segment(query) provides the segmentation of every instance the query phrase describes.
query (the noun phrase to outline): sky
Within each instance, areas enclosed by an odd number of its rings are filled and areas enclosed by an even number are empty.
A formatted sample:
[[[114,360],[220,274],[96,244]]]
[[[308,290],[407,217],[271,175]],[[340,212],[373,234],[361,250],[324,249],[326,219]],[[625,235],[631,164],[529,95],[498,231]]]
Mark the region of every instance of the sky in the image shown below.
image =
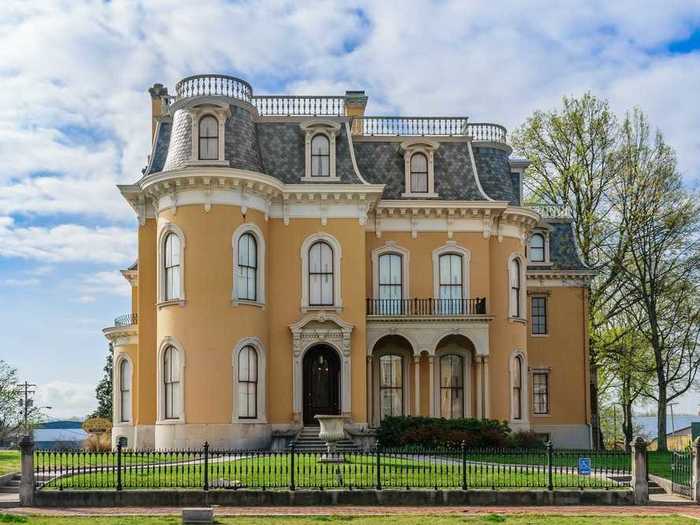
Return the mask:
[[[462,1],[300,2],[233,2],[220,0],[123,2],[2,0],[0,7],[0,122],[0,358],[19,368],[20,377],[39,385],[37,403],[53,406],[51,417],[83,416],[95,407],[94,388],[101,374],[108,345],[100,330],[129,309],[129,285],[118,272],[136,258],[136,219],[114,185],[137,181],[150,151],[150,101],[147,88],[159,81],[173,90],[176,80],[191,74],[215,72],[236,75],[252,83],[255,93],[342,94],[348,89],[366,89],[369,114],[467,115],[473,121],[499,122],[511,129],[521,124],[534,110],[555,108],[563,96],[588,92],[607,98],[618,115],[638,105],[676,150],[686,186],[697,188],[700,174],[700,0],[631,1]],[[700,397],[696,393],[685,397],[676,412],[696,412]]]

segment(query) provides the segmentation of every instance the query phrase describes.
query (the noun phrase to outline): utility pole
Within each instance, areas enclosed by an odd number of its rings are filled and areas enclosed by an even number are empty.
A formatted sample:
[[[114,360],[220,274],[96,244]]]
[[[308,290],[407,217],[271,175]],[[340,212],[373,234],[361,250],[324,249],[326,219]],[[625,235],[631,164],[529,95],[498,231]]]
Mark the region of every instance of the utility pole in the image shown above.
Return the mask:
[[[680,404],[676,402],[671,402],[673,403],[668,403],[668,406],[670,410],[671,422],[672,431],[671,433],[672,437],[675,433],[674,417],[673,408],[674,406]]]
[[[35,391],[34,388],[38,385],[34,384],[31,384],[26,381],[24,383],[19,385],[20,389],[23,389],[23,400],[20,402],[22,406],[23,414],[24,430],[25,434],[29,434],[29,427],[28,422],[30,409],[33,403],[31,397],[29,396],[34,395]]]
[[[616,408],[617,404],[613,404],[613,449],[617,449],[617,425]]]

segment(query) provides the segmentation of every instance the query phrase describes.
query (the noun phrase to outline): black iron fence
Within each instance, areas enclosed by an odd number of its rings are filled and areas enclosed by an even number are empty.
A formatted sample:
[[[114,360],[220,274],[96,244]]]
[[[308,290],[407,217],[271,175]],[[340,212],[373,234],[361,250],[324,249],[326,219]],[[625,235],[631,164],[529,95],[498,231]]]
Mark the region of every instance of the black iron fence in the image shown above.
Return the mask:
[[[671,454],[671,471],[672,491],[690,498],[692,494],[691,482],[692,478],[692,455],[691,451],[683,452],[672,451]]]
[[[502,489],[525,488],[554,490],[558,488],[599,489],[620,489],[630,487],[631,461],[630,454],[614,451],[584,451],[547,449],[478,449],[396,450],[377,448],[365,451],[343,452],[330,456],[322,452],[310,452],[291,449],[283,451],[248,450],[242,451],[214,450],[206,442],[202,450],[180,451],[132,451],[119,447],[112,452],[64,451],[39,450],[34,453],[34,470],[38,488],[42,490],[108,489],[115,490],[180,488],[185,489],[326,489],[330,488],[361,489],[405,488],[410,489]]]
[[[447,316],[480,315],[486,314],[486,297],[477,297],[479,298],[460,299],[421,298],[401,299],[385,299],[367,298],[366,303],[367,315],[378,316]]]
[[[138,315],[135,313],[131,313],[129,314],[125,314],[118,317],[114,319],[114,327],[122,327],[136,325],[138,322]]]

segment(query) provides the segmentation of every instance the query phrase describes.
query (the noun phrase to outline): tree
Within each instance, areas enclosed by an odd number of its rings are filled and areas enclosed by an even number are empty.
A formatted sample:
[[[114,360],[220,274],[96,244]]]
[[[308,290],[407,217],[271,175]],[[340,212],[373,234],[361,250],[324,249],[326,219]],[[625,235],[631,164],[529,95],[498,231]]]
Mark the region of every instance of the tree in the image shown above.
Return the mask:
[[[619,266],[625,286],[624,295],[634,301],[634,308],[628,309],[637,327],[649,345],[653,359],[654,381],[644,394],[657,402],[658,432],[658,449],[666,450],[666,411],[668,403],[681,396],[693,386],[700,363],[700,314],[699,287],[700,253],[698,239],[700,228],[700,210],[696,197],[683,189],[673,150],[665,142],[658,131],[653,138],[646,117],[637,109],[626,116],[622,129],[622,143],[618,154],[621,170],[615,193],[615,209],[621,220],[621,226],[629,240],[623,264]]]
[[[524,184],[532,204],[560,208],[573,219],[575,234],[584,264],[597,271],[589,296],[589,310],[591,314],[591,337],[589,346],[591,374],[591,405],[593,416],[593,432],[595,443],[599,445],[601,438],[598,423],[598,408],[597,374],[599,350],[596,343],[597,320],[604,320],[620,311],[618,273],[614,269],[621,259],[620,252],[624,250],[624,237],[620,236],[617,226],[611,219],[609,194],[615,182],[618,168],[616,154],[619,138],[619,125],[607,102],[588,93],[579,98],[563,98],[563,108],[546,112],[536,111],[513,135],[512,142],[518,153],[527,157],[531,164],[526,173]],[[604,308],[606,315],[597,315]]]
[[[17,370],[4,361],[0,359],[0,442],[6,441],[16,437],[20,431],[23,421],[22,403],[23,399],[22,394],[18,386]]]
[[[96,388],[96,396],[98,403],[98,407],[89,417],[97,417],[112,420],[113,402],[113,347],[110,342],[108,353],[106,357],[106,363],[103,369],[104,373],[103,377],[98,384]]]

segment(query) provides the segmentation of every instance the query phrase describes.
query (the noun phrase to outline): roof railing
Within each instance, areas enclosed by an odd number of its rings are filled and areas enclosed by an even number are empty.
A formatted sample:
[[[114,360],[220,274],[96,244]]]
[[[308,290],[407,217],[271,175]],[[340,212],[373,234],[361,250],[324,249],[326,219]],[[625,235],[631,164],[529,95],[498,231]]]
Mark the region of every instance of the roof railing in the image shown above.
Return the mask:
[[[530,204],[526,203],[525,206],[532,209],[536,211],[544,218],[571,218],[571,214],[569,209],[565,206],[561,205],[550,204],[534,203]]]
[[[125,314],[118,317],[114,319],[114,327],[123,327],[137,325],[138,323],[138,315],[135,313],[131,313],[129,314]]]
[[[345,114],[345,96],[311,96],[263,95],[253,97],[252,102],[257,109],[259,115],[264,116],[341,116]]]
[[[236,77],[226,75],[212,74],[206,74],[204,75],[196,75],[184,78],[177,83],[175,87],[175,99],[177,100],[201,96],[225,96],[242,100],[250,103],[253,95],[252,87],[245,81]]]
[[[469,123],[467,117],[401,117],[379,116],[366,116],[356,118],[362,124],[356,128],[362,134],[368,136],[470,136],[475,141],[506,143],[507,137],[507,132],[505,128],[497,124],[485,123]]]

